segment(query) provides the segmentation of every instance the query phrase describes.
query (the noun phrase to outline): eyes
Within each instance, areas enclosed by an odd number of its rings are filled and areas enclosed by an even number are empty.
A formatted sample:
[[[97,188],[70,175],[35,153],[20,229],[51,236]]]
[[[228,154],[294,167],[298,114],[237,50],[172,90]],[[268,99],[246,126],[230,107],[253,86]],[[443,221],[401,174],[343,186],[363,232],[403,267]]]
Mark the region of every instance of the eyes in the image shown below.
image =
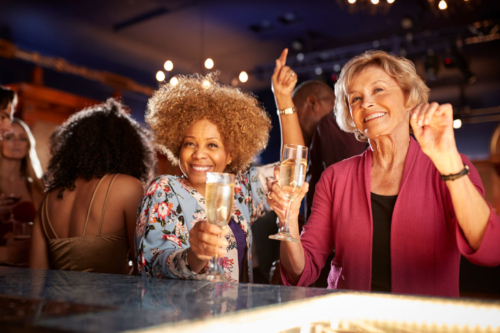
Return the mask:
[[[4,136],[4,139],[8,141],[13,141],[15,139],[14,135],[10,134],[10,135],[8,134]],[[22,142],[28,142],[28,138],[24,137],[19,137],[18,140]]]
[[[189,142],[184,143],[184,147],[188,148],[192,148],[196,146],[197,145],[193,142],[187,141]],[[220,146],[215,143],[209,143],[207,146],[210,148],[215,149],[219,147]]]
[[[361,100],[361,97],[355,96],[353,99],[352,97],[351,104],[355,104],[357,102]],[[377,87],[373,89],[373,94],[376,94],[382,91],[383,91],[383,89],[379,87]]]

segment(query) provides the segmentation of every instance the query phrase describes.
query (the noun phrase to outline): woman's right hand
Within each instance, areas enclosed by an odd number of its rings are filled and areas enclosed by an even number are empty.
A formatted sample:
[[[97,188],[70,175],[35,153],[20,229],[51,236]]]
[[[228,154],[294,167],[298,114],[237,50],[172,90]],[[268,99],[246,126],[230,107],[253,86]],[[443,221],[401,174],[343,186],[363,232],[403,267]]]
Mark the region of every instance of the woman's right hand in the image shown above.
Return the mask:
[[[191,252],[200,260],[205,261],[211,260],[216,254],[220,257],[224,257],[226,254],[226,250],[228,243],[224,236],[228,233],[229,227],[223,229],[216,225],[212,224],[207,221],[200,221],[195,224],[189,233],[189,240],[191,248]]]
[[[270,191],[267,195],[267,201],[270,206],[276,213],[280,221],[280,227],[283,226],[286,220],[286,210],[289,204],[289,200],[286,194],[284,193],[279,185],[280,177],[280,166],[276,166],[274,170],[274,174],[275,182],[273,182],[271,186]],[[300,210],[301,203],[305,195],[308,191],[309,185],[307,182],[304,182],[300,192],[293,200],[290,206],[290,222],[295,221],[294,223],[297,223],[297,231],[298,229],[298,217]]]

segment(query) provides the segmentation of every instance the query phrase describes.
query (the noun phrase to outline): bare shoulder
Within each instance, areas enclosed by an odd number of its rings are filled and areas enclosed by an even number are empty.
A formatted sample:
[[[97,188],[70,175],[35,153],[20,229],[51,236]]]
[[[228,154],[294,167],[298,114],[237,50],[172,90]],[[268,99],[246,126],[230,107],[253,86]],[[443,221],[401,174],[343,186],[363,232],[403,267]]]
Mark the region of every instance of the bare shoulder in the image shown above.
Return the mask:
[[[114,190],[122,197],[142,197],[144,189],[140,180],[134,177],[127,175],[123,174],[119,174],[115,179],[113,186]]]

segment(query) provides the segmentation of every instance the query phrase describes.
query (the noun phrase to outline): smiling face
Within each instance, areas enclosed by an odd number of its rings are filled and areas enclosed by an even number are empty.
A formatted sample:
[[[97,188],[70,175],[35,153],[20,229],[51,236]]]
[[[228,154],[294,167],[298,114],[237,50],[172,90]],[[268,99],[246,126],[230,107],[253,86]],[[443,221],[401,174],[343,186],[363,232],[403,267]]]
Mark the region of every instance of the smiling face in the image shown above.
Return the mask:
[[[202,119],[193,123],[188,129],[185,134],[179,156],[181,169],[192,185],[195,189],[204,188],[206,181],[206,172],[223,172],[231,159],[230,155],[225,148],[217,126],[206,119]]]
[[[403,91],[396,81],[381,68],[374,66],[368,66],[356,75],[347,89],[350,112],[356,127],[370,139],[374,139],[380,136],[393,134],[397,131],[407,131],[409,136],[409,109],[406,108],[406,98]]]
[[[23,128],[18,123],[12,123],[12,131],[5,134],[2,143],[2,156],[6,158],[15,159],[21,159],[25,158],[28,154],[29,148],[29,140],[28,136]]]

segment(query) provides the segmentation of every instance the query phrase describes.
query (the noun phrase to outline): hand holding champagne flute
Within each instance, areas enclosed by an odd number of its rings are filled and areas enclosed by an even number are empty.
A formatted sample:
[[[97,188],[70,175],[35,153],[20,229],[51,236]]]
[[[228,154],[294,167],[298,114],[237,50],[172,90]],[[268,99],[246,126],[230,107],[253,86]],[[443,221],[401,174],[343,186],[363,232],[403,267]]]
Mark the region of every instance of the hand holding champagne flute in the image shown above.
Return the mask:
[[[208,172],[207,177],[205,197],[206,199],[206,215],[209,223],[217,225],[223,229],[227,227],[232,213],[234,201],[234,175],[225,173]],[[218,256],[217,253],[211,261],[209,274],[207,276],[207,280],[218,282],[230,281],[225,276],[222,268],[218,262]]]
[[[287,144],[284,148],[280,170],[279,184],[282,192],[288,197],[288,204],[285,212],[286,222],[281,224],[279,232],[276,234],[268,237],[272,239],[287,241],[298,242],[299,240],[291,235],[289,229],[289,221],[291,204],[298,195],[301,194],[307,168],[307,153],[308,149],[304,146]]]

